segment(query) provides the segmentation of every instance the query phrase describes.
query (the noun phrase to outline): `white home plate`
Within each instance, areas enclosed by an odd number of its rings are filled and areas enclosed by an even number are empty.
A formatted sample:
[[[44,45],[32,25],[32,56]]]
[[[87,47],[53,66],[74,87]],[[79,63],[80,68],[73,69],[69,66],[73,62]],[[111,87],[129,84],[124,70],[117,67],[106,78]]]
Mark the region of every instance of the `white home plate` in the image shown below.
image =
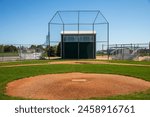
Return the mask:
[[[72,82],[86,82],[88,80],[84,79],[72,79]]]

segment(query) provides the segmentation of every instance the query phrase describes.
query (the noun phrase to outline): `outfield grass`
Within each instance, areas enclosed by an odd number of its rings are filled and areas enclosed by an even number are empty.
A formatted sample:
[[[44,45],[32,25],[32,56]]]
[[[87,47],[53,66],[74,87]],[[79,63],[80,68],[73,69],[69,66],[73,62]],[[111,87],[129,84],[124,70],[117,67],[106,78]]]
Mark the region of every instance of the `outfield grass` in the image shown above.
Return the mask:
[[[123,66],[113,65],[95,64],[81,64],[69,65],[65,65],[61,64],[61,65],[56,64],[52,65],[51,63],[51,65],[33,66],[12,67],[10,68],[6,67],[0,68],[0,99],[22,99],[20,98],[16,98],[5,95],[5,88],[7,83],[14,80],[19,79],[26,77],[34,76],[42,74],[60,73],[69,72],[76,72],[93,73],[100,73],[107,74],[105,73],[112,74],[118,74],[123,75],[136,77],[145,80],[150,81],[150,69],[149,67],[135,66]],[[94,97],[89,99],[150,99],[150,90],[149,90],[145,92],[144,92],[121,96],[116,96],[104,98]]]
[[[50,62],[50,60],[22,60],[24,61],[20,61],[8,62],[0,62],[0,66],[14,65],[27,64],[33,64],[46,63]]]
[[[19,53],[15,52],[8,52],[4,53],[0,53],[0,57],[6,57],[15,56],[19,56]]]
[[[146,65],[150,65],[150,61],[140,61],[126,60],[110,60],[107,62],[114,63],[118,63],[131,64],[139,64]]]

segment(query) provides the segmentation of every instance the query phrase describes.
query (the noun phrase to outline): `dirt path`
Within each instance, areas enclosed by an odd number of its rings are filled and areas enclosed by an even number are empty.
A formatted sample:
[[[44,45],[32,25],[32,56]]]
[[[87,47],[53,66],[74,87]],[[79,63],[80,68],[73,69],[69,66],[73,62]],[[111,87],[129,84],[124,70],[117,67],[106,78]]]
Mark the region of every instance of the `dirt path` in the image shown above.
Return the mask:
[[[140,79],[136,79],[136,78],[118,75],[103,74],[99,74],[79,73],[64,73],[62,74],[54,74],[42,75],[18,80],[8,83],[7,87],[6,88],[6,93],[7,95],[20,97],[38,99],[85,99],[93,97],[104,97],[123,94],[127,94],[135,92],[142,91],[146,90],[150,88],[150,82],[145,81]]]
[[[121,63],[112,63],[105,61],[59,61],[55,62],[49,62],[49,64],[105,64],[118,65],[132,66],[143,66],[150,67],[150,65],[137,64],[133,64]]]
[[[8,65],[0,66],[1,67],[12,67],[27,66],[35,66],[44,65],[59,64],[106,64],[110,65],[108,64],[112,65],[116,65],[131,66],[141,66],[150,67],[150,65],[137,64],[133,64],[121,63],[112,63],[105,61],[82,61],[78,60],[80,61],[76,60],[77,61],[71,60],[72,61],[69,60],[67,61],[57,61],[53,62],[43,63],[29,64],[24,64],[12,65]]]

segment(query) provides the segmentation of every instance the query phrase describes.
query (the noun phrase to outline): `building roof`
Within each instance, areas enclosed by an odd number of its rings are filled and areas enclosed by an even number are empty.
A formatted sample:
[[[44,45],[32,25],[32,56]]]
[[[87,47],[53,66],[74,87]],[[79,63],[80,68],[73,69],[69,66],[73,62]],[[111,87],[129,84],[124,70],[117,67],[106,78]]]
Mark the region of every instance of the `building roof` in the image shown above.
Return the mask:
[[[80,32],[76,31],[61,31],[61,34],[96,34],[96,31],[78,31]]]

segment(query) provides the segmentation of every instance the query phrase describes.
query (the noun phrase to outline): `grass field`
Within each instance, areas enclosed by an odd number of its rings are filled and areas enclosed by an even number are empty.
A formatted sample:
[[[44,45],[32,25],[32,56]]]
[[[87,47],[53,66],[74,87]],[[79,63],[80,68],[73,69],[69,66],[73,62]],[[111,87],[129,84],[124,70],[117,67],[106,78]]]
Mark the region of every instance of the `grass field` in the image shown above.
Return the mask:
[[[25,61],[21,61],[7,62],[0,62],[0,66],[14,65],[18,65],[23,64],[21,65],[26,64],[33,64],[46,63],[50,62],[50,60],[23,60]]]
[[[15,53],[11,52],[13,53],[9,52],[7,53],[0,53],[0,57],[6,57],[15,56],[19,56],[19,53],[15,52],[17,53],[13,52]]]
[[[150,65],[150,61],[139,61],[125,60],[111,60],[107,62],[114,63],[119,63],[132,64],[139,64],[146,65]]]
[[[76,64],[72,65],[68,64],[45,64],[44,63],[50,62],[48,61],[50,60],[45,60],[37,61],[39,60],[35,60],[33,61],[23,61],[4,63],[0,63],[0,66],[10,65],[19,64],[30,64],[43,63],[43,64],[45,65],[33,66],[29,66],[11,67],[0,67],[0,99],[23,99],[21,98],[12,97],[5,95],[5,88],[7,83],[14,80],[20,79],[26,77],[34,76],[42,74],[63,73],[68,72],[75,72],[94,73],[101,73],[106,74],[104,73],[111,74],[118,74],[123,75],[136,77],[147,81],[150,81],[150,67],[148,66],[128,66],[120,65],[102,64]],[[150,90],[146,90],[148,91],[143,92],[126,95],[115,96],[111,97],[104,98],[96,97],[92,97],[89,99],[146,99],[150,100]],[[130,64],[135,63],[133,64],[140,64],[139,63],[138,63],[129,61]],[[140,63],[141,64],[148,64],[149,66],[149,62],[142,62],[144,63]],[[123,61],[118,62],[120,63],[124,63],[125,62]],[[125,63],[128,63],[127,60]],[[116,62],[114,61],[113,61],[111,62]]]

